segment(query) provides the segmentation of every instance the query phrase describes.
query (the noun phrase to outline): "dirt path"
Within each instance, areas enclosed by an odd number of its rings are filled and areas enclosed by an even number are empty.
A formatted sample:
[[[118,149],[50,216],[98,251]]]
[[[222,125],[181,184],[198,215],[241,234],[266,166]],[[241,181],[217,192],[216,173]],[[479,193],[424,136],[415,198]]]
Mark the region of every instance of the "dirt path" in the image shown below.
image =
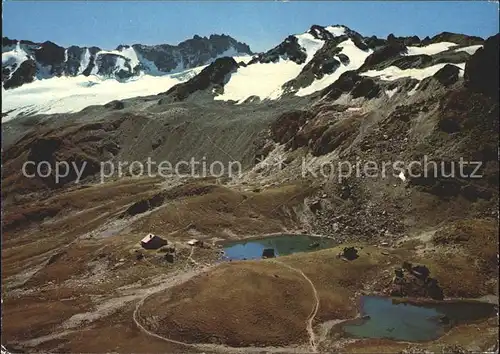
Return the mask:
[[[173,277],[169,279],[160,286],[150,289],[143,298],[139,301],[137,303],[133,313],[132,318],[137,327],[142,331],[148,335],[168,342],[180,345],[187,346],[194,348],[198,348],[198,345],[178,341],[167,338],[157,334],[147,329],[139,322],[137,318],[141,307],[147,298],[159,292],[167,289],[181,284],[187,281],[197,275],[209,270],[212,267],[199,270],[192,270],[188,272]]]
[[[194,246],[191,246],[191,250],[189,255],[187,259],[187,262],[190,262],[195,265],[199,266],[200,264],[196,261],[194,260],[193,256],[195,248]]]
[[[159,292],[181,284],[196,276],[212,269],[214,266],[201,268],[169,278],[167,283],[164,283],[159,286],[150,289],[146,295],[137,303],[133,313],[132,318],[137,327],[146,334],[155,338],[174,344],[180,345],[201,351],[211,351],[227,353],[260,353],[264,352],[275,353],[309,353],[309,350],[305,350],[299,347],[245,347],[239,348],[216,344],[188,343],[171,339],[148,330],[139,320],[140,308],[149,297]]]
[[[215,265],[207,266],[203,268],[194,269],[188,272],[180,274],[168,279],[168,281],[158,286],[149,289],[147,293],[137,303],[132,316],[133,321],[139,329],[148,335],[167,342],[191,348],[202,351],[213,351],[231,353],[260,353],[264,352],[275,353],[310,353],[312,352],[317,353],[317,345],[316,336],[313,329],[313,321],[319,308],[319,298],[315,287],[311,280],[300,270],[278,261],[272,261],[288,268],[293,271],[301,274],[310,284],[314,295],[314,303],[313,308],[306,322],[306,328],[310,338],[309,349],[302,346],[292,347],[245,347],[239,348],[216,344],[190,343],[183,342],[168,338],[148,330],[139,320],[140,308],[149,297],[159,292],[181,284],[196,276],[212,269]],[[192,258],[192,251],[187,261]]]
[[[318,353],[318,344],[315,333],[313,327],[313,322],[316,315],[319,309],[319,297],[316,289],[313,283],[309,277],[301,270],[279,261],[273,259],[273,262],[281,265],[285,267],[302,275],[302,276],[310,285],[313,292],[314,298],[313,307],[309,316],[306,322],[306,329],[309,335],[310,339],[309,341],[311,349],[313,353]]]

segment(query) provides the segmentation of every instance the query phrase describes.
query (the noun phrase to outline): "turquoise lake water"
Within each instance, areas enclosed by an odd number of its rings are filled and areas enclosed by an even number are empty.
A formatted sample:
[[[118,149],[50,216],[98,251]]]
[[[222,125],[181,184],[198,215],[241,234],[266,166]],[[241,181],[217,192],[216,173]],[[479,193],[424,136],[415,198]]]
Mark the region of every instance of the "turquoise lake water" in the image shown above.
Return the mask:
[[[224,259],[229,260],[258,259],[262,258],[263,251],[270,248],[274,249],[275,256],[282,256],[300,252],[308,252],[333,247],[337,244],[331,239],[305,235],[278,235],[276,236],[271,236],[259,239],[244,240],[228,242],[223,244],[223,248],[225,252]]]
[[[478,302],[458,302],[436,303],[421,305],[416,305],[405,303],[393,303],[392,299],[378,296],[362,296],[361,301],[362,314],[370,316],[367,320],[356,320],[342,326],[343,330],[350,336],[365,338],[385,338],[404,341],[426,341],[438,338],[452,325],[464,323],[494,316],[497,311],[496,305]],[[449,320],[449,324],[444,324],[440,320],[445,315]]]

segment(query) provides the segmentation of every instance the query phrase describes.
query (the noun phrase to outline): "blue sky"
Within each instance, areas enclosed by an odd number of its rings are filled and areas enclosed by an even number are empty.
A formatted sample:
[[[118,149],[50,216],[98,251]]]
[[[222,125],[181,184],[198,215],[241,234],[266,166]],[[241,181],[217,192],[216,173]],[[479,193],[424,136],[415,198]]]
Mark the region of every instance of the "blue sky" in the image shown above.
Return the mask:
[[[334,24],[344,24],[364,35],[376,35],[384,38],[390,33],[405,35],[431,36],[444,31],[456,32],[487,37],[498,32],[498,5],[493,2],[412,1],[398,2],[317,2],[313,1],[295,2],[252,2],[248,1],[218,2],[153,2],[139,1],[135,2],[119,1],[97,2],[59,1],[53,2],[45,1],[35,2],[6,0],[3,4],[3,35],[11,38],[38,41],[50,40],[64,46],[75,45],[86,46],[95,45],[109,50],[120,44],[158,44],[163,43],[176,44],[197,34],[204,36],[214,33],[224,33],[249,44],[254,51],[266,50],[281,42],[287,35],[306,31],[313,24],[325,25]]]

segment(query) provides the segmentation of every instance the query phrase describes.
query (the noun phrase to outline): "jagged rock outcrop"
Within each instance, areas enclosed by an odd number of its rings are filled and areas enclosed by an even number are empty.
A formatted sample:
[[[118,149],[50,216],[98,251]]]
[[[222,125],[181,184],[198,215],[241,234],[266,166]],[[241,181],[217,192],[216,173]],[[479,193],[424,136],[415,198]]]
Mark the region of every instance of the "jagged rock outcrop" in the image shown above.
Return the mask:
[[[465,67],[464,78],[467,86],[472,90],[486,94],[494,98],[498,98],[499,86],[499,69],[498,64],[499,60],[500,38],[500,34],[490,37],[485,41],[484,46],[476,51],[467,62]]]
[[[339,36],[325,43],[321,49],[317,51],[312,60],[307,63],[296,78],[286,83],[283,87],[285,91],[295,91],[300,88],[309,86],[315,79],[321,79],[324,75],[333,73],[337,69],[339,68],[341,63],[345,65],[349,62],[349,58],[345,54],[340,54],[341,48],[337,47],[340,42]]]
[[[231,73],[235,71],[239,66],[233,58],[226,57],[218,59],[200,72],[201,73],[184,83],[179,84],[173,87],[164,94],[175,101],[181,101],[187,98],[191,94],[197,91],[212,89],[218,93],[223,93],[223,86]],[[160,101],[163,103],[166,101]]]
[[[338,80],[321,91],[320,96],[328,98],[330,100],[334,100],[340,97],[344,93],[350,93],[354,96],[352,98],[363,97],[370,99],[378,96],[380,92],[380,87],[373,79],[361,76],[354,71],[347,71],[340,76]]]
[[[419,37],[415,35],[416,36],[404,37],[397,37],[393,34],[392,33],[388,35],[387,40],[389,42],[398,42],[403,44],[407,46],[419,45],[421,42]]]
[[[460,69],[456,66],[455,65],[447,64],[441,69],[433,75],[433,77],[445,86],[448,86],[458,81]]]
[[[2,68],[2,77],[6,79],[3,86],[6,90],[7,89],[18,87],[25,83],[29,83],[33,81],[36,74],[36,65],[35,61],[29,59],[22,62],[18,68],[15,68],[13,72],[11,68]]]
[[[86,47],[72,46],[65,48],[49,41],[42,43],[36,43],[29,41],[20,41],[3,37],[2,46],[2,53],[15,59],[15,63],[3,63],[2,70],[7,79],[3,79],[5,89],[16,87],[32,81],[36,78],[48,78],[56,76],[98,75],[122,80],[138,75],[142,72],[155,75],[164,74],[205,65],[220,57],[236,55],[252,54],[249,46],[226,35],[213,35],[206,37],[196,36],[177,45],[121,45],[112,51],[105,51],[97,47]],[[14,74],[26,60],[31,60],[22,67],[24,71]],[[35,62],[35,70],[26,70],[27,66],[32,66],[31,61]]]
[[[367,58],[364,63],[359,70],[362,71],[372,69],[376,67],[376,65],[395,57],[405,52],[407,49],[405,45],[399,42],[395,41],[388,41],[388,43],[383,47],[375,51],[371,54]]]
[[[355,259],[359,258],[358,251],[355,247],[345,247],[339,256],[349,261],[355,260]]]
[[[64,69],[65,55],[65,49],[50,41],[46,41],[39,46],[34,52],[35,59],[40,65],[48,67],[50,71],[48,72],[52,75],[58,76],[61,75]]]
[[[248,64],[277,62],[281,58],[286,58],[295,62],[298,64],[302,64],[305,62],[307,55],[301,48],[299,44],[296,36],[290,34],[284,41],[274,48],[265,53],[260,54],[256,57],[251,60]]]
[[[437,300],[443,300],[444,297],[442,288],[439,286],[438,281],[430,276],[430,271],[426,266],[420,265],[413,266],[410,262],[404,262],[401,268],[395,269],[395,275],[390,286],[387,291],[390,296],[401,297],[431,298]]]
[[[483,38],[476,36],[471,36],[463,34],[456,33],[450,32],[443,32],[436,35],[431,38],[427,38],[422,41],[422,44],[425,45],[433,43],[444,42],[449,42],[456,43],[462,46],[468,46],[481,44],[485,41]]]

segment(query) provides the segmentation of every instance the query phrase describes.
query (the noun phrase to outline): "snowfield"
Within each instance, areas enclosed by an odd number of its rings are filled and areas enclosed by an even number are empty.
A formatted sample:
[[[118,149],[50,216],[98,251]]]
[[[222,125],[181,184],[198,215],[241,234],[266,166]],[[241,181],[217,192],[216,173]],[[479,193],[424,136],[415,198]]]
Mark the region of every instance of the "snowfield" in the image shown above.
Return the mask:
[[[324,45],[324,41],[316,38],[308,32],[296,35],[299,46],[303,49],[307,56],[305,62],[300,65],[292,61],[281,58],[277,63],[255,63],[245,67],[238,68],[238,70],[230,76],[229,80],[225,85],[223,94],[215,97],[214,99],[226,101],[233,100],[241,103],[251,96],[256,96],[262,99],[276,99],[280,98],[283,92],[282,85],[298,76],[302,69],[314,56],[319,49]]]
[[[317,51],[323,47],[324,43],[324,41],[319,39],[314,38],[314,36],[309,33],[304,33],[302,34],[294,36],[298,39],[298,44],[303,48],[307,55],[306,61],[305,61],[304,65],[308,63],[311,59],[312,60]]]
[[[90,63],[91,54],[88,48],[86,48],[85,52],[82,54],[80,62],[80,66],[78,71],[78,75],[82,74],[89,65]]]
[[[89,106],[105,104],[113,100],[158,94],[167,90],[177,84],[188,80],[200,72],[206,66],[202,66],[171,75],[157,76],[144,75],[132,80],[122,82],[112,79],[105,79],[95,76],[60,77],[43,80],[37,80],[30,84],[13,89],[7,90],[2,89],[2,110],[8,114],[2,118],[2,122],[8,121],[19,115],[33,114],[37,113],[47,114],[77,112]]]
[[[340,76],[344,72],[357,69],[364,63],[366,59],[372,52],[372,50],[363,51],[357,47],[351,39],[348,39],[337,46],[342,48],[341,52],[349,57],[349,63],[345,65],[341,63],[339,67],[333,73],[316,80],[310,85],[297,91],[296,95],[301,96],[305,96],[325,88],[335,82]]]
[[[94,67],[90,76],[80,75],[90,62],[90,53],[88,49],[82,54],[80,67],[77,77],[56,77],[40,80],[36,80],[32,83],[8,90],[2,89],[2,111],[7,114],[2,118],[2,122],[6,122],[20,115],[66,113],[77,112],[91,105],[102,105],[114,100],[153,95],[166,91],[177,84],[187,81],[203,70],[207,65],[185,70],[173,70],[171,74],[166,74],[159,71],[154,63],[146,60],[136,53],[133,47],[120,50],[108,51],[100,51],[97,55],[108,54],[114,54],[130,59],[130,63],[133,68],[141,62],[146,63],[146,73],[123,82],[112,79],[102,78],[96,75],[98,68]],[[19,46],[11,51],[2,53],[2,65],[19,64],[27,58],[27,54]],[[242,61],[248,63],[253,57],[249,55],[242,55],[231,48],[217,57],[236,55],[232,57],[238,62]],[[124,58],[118,58],[115,71],[121,68],[127,71]],[[45,76],[42,72],[39,77],[48,77],[48,72]]]
[[[242,103],[246,99],[251,96],[257,96],[262,99],[268,98],[273,99],[279,98],[281,94],[281,86],[290,80],[296,77],[300,72],[303,66],[289,60],[281,60],[275,63],[257,63],[244,67],[240,67],[236,72],[232,74],[229,80],[224,87],[224,93],[214,98],[216,100],[221,100],[225,101],[232,100]]]
[[[473,55],[478,49],[483,47],[483,45],[471,45],[473,46],[463,47],[455,50],[455,52],[460,52],[462,51],[468,53],[468,54]]]
[[[385,90],[386,95],[390,98],[397,92],[399,88],[397,87],[391,90]]]
[[[341,36],[345,34],[345,28],[340,26],[328,26],[324,28],[334,36],[337,37]]]
[[[406,55],[432,55],[448,50],[453,47],[457,46],[457,44],[456,43],[448,42],[438,42],[440,43],[435,43],[424,46],[423,47],[409,46],[406,48],[408,49]]]
[[[390,81],[402,78],[407,77],[413,78],[418,80],[422,80],[425,78],[433,75],[446,65],[448,63],[441,63],[426,68],[420,69],[401,69],[395,66],[392,66],[382,70],[370,70],[363,73],[360,75],[371,77],[379,77],[383,80]],[[450,64],[456,66],[461,69],[460,76],[463,75],[463,71],[465,68],[465,63],[461,63],[459,64]]]

